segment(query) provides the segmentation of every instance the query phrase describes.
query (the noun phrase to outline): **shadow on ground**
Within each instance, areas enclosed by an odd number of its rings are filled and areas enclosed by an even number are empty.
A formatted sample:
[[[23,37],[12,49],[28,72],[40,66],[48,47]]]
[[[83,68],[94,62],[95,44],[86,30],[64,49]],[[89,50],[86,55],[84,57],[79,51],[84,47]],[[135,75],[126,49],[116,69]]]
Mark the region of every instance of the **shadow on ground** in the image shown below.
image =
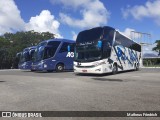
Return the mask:
[[[80,76],[84,76],[93,77],[91,76],[95,77],[99,77],[110,76],[114,75],[112,73],[108,73],[100,74],[95,74],[83,73],[85,74],[81,73],[78,73],[74,75]],[[122,71],[117,73],[116,75],[121,74],[125,74],[129,72],[138,72],[133,70],[129,70],[127,71]]]
[[[7,82],[5,81],[0,81],[0,83],[3,82]]]
[[[92,78],[93,80],[104,81],[119,82],[123,82],[123,80],[119,79],[114,79],[102,78]]]

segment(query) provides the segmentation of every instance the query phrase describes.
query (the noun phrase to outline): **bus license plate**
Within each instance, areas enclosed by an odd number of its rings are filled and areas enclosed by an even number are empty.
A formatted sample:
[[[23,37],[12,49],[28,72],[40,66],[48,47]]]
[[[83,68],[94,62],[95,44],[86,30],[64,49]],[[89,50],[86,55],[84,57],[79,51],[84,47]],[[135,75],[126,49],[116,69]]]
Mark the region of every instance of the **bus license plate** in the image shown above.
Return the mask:
[[[82,72],[87,72],[87,70],[82,70]]]

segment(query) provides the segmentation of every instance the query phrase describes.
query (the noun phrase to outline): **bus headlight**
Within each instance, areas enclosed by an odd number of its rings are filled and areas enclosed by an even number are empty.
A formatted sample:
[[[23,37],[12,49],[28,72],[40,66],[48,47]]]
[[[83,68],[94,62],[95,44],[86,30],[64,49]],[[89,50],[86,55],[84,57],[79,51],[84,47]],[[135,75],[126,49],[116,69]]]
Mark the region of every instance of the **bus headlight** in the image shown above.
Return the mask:
[[[44,64],[44,68],[47,68],[47,64]]]

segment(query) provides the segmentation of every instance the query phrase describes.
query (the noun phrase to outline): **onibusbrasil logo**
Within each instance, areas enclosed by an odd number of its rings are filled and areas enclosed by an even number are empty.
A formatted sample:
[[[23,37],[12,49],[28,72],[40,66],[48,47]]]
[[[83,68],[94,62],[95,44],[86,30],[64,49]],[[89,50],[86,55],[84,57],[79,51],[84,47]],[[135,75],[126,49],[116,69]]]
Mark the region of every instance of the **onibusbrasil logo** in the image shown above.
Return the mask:
[[[35,113],[31,112],[2,112],[2,117],[9,117],[7,118],[12,117],[22,117],[20,118],[27,117],[42,117],[42,114],[38,112],[39,113],[33,112]]]

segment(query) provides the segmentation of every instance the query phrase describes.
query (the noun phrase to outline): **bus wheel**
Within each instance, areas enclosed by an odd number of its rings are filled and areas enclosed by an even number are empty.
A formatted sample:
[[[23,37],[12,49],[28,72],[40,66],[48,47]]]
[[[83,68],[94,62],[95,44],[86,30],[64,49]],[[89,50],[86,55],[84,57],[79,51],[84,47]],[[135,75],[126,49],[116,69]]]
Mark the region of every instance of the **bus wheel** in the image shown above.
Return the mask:
[[[112,72],[113,76],[115,74],[117,74],[118,70],[117,65],[115,63],[113,66]]]
[[[32,69],[31,68],[31,72],[37,71]]]
[[[56,72],[62,72],[64,69],[64,65],[62,64],[57,64],[56,67]]]

